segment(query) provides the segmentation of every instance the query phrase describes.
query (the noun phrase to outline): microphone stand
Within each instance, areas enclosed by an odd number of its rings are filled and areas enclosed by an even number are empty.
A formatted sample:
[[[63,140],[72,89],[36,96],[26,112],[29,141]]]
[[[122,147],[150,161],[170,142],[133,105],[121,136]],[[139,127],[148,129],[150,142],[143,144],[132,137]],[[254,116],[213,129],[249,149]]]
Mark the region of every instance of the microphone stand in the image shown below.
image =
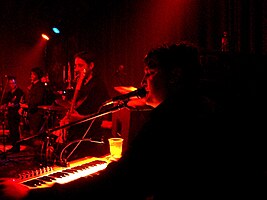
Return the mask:
[[[125,101],[120,103],[119,103],[115,106],[111,108],[104,111],[91,114],[79,120],[74,121],[64,125],[55,127],[47,130],[47,135],[49,135],[53,132],[59,130],[75,125],[86,122],[87,121],[93,120],[95,119],[103,116],[114,112],[119,110],[127,106],[127,101]],[[60,161],[61,165],[66,166],[66,161],[62,161],[60,157]],[[76,147],[80,144],[82,140],[76,140],[79,142]],[[89,140],[90,142],[94,142],[95,141]],[[65,149],[64,147],[63,151]],[[73,153],[73,152],[74,151],[70,152]],[[68,158],[70,156],[69,154]],[[100,142],[95,142],[98,143]]]
[[[2,126],[2,131],[3,147],[3,152],[1,152],[1,153],[6,160],[6,147],[5,128],[6,128],[5,123],[5,114],[4,112],[2,113],[2,109],[1,111],[1,115],[2,114],[3,114],[3,118],[1,122]],[[6,89],[8,84],[8,80],[7,78],[5,85],[2,84],[2,93],[0,103],[1,106],[3,102],[3,101],[6,91]],[[3,84],[3,81],[2,82]]]
[[[5,92],[6,94],[6,90],[8,83],[8,79],[7,79],[4,86],[2,86],[2,93],[0,103],[1,106],[4,98]]]
[[[12,160],[8,159],[7,158],[6,143],[7,137],[5,134],[6,126],[5,122],[6,118],[5,117],[5,113],[4,113],[0,113],[3,114],[3,119],[1,119],[2,131],[1,129],[2,133],[3,147],[3,153],[2,150],[0,155],[7,161],[5,162],[8,162]],[[6,91],[9,79],[7,78],[4,86],[2,86],[2,93],[0,103],[0,105],[2,105]],[[2,110],[0,111],[2,112]]]

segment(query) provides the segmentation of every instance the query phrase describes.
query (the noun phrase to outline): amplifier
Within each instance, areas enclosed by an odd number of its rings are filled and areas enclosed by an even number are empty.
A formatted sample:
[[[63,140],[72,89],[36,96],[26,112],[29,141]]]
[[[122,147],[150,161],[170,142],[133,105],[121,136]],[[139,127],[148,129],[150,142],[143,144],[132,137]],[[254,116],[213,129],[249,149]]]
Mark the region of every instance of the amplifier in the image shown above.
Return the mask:
[[[151,107],[133,108],[126,107],[121,109],[116,112],[112,113],[112,133],[113,137],[121,137],[124,139],[123,146],[123,152],[127,149],[129,144],[133,139],[136,135],[141,127],[142,127],[148,116],[151,110]]]

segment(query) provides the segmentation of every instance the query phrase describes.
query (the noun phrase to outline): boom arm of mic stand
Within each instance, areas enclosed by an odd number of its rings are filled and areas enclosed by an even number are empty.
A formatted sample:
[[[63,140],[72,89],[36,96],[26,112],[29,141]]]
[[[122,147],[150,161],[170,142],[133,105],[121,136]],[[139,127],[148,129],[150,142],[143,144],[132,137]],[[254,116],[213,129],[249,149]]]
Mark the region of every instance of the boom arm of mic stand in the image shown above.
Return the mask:
[[[111,113],[112,113],[121,109],[122,108],[126,107],[128,105],[125,103],[121,104],[119,104],[113,107],[102,112],[94,113],[79,120],[74,121],[64,125],[55,127],[47,130],[47,133],[49,133],[62,129],[78,124],[91,120],[95,119],[108,114]]]

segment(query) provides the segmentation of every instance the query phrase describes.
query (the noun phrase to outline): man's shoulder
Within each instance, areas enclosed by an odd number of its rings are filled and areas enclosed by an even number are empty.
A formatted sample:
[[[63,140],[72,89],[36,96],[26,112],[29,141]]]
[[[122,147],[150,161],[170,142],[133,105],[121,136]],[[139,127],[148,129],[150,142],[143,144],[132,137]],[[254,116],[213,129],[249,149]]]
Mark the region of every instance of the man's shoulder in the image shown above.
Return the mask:
[[[36,84],[36,87],[41,90],[43,90],[41,91],[45,90],[45,88],[46,88],[44,83],[40,81],[39,80]]]
[[[24,90],[20,88],[16,88],[18,89],[16,91],[21,94],[24,94]]]
[[[100,86],[105,86],[106,88],[106,84],[104,80],[99,76],[94,76],[92,80],[93,80],[94,83]]]

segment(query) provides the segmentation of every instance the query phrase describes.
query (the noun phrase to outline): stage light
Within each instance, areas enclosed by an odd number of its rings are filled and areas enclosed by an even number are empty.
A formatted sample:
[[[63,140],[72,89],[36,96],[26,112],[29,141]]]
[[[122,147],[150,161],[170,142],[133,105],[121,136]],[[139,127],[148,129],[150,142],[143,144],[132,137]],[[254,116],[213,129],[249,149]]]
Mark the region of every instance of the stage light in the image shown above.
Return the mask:
[[[42,34],[42,38],[47,39],[45,40],[49,40],[50,39],[48,35],[44,34]]]
[[[59,34],[60,32],[60,30],[58,28],[54,27],[52,29],[54,33]]]

